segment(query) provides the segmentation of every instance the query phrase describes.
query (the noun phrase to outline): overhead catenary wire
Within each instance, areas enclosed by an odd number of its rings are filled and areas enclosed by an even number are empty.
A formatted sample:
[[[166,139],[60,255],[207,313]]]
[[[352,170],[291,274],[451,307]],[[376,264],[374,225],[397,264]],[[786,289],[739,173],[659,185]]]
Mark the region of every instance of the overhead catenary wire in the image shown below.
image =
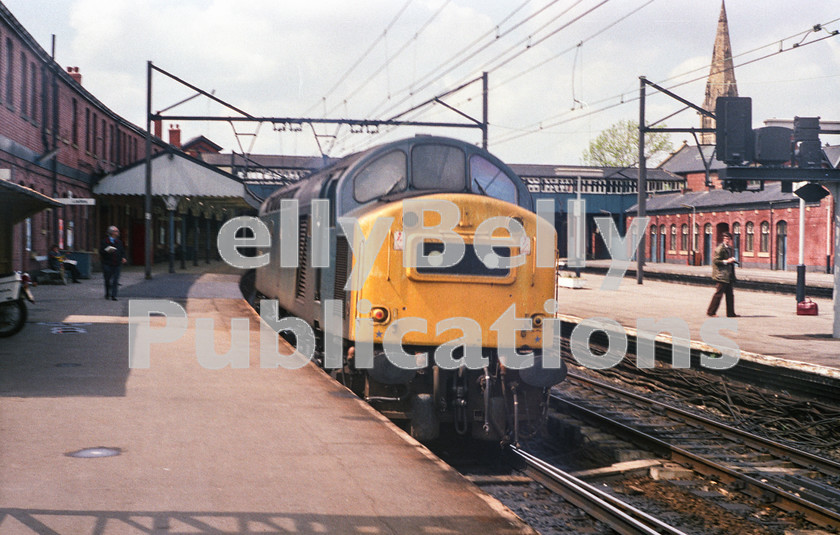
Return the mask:
[[[516,128],[502,127],[515,132],[492,139],[492,145],[503,144],[525,136],[541,132],[630,103],[638,101],[639,95],[632,93],[628,96],[625,92],[591,102],[589,106],[606,105],[595,108],[591,107],[584,113],[577,114],[573,117],[567,117],[576,110],[568,110],[527,126]],[[800,42],[787,48],[781,46],[778,50],[736,65],[732,68],[738,68],[813,44],[840,35],[837,31],[809,42]],[[813,32],[813,28],[803,31],[783,39],[777,39],[768,44],[737,55],[732,55],[733,59],[767,48]],[[708,78],[708,74],[703,74],[694,78],[670,85],[665,88],[671,90]],[[689,74],[702,70],[710,70],[713,64],[707,64],[706,66],[672,76],[663,81],[658,83],[664,86],[665,82],[681,78]],[[822,27],[840,21],[840,17],[816,26]],[[654,91],[649,96],[655,95],[659,91]]]
[[[376,76],[380,74],[383,70],[387,69],[390,63],[392,62],[406,50],[410,44],[418,38],[444,10],[451,0],[446,0],[437,11],[434,12],[414,35],[409,39],[392,55],[387,58],[384,64],[375,71],[362,83],[352,90],[348,96],[344,98],[344,101],[350,100],[360,91],[374,80]],[[328,113],[332,113],[338,106],[331,109]]]
[[[414,0],[407,0],[386,27],[384,31],[380,34],[362,54],[338,79],[324,94],[321,99],[322,102],[326,102],[327,98],[339,87],[344,83],[353,71],[357,68],[388,34],[402,15]],[[308,114],[318,106],[319,102],[310,107],[306,112]]]
[[[582,45],[592,40],[603,33],[632,16],[655,1],[656,0],[648,0],[648,1],[632,10],[594,33],[576,43],[576,44],[566,48],[550,57],[522,71],[518,72],[499,82],[497,81],[491,82],[490,90],[491,92],[515,80],[518,80],[527,74],[545,65],[570,52],[579,50]],[[573,91],[573,100],[577,100],[575,96]],[[468,100],[476,97],[470,96]]]
[[[551,29],[547,35],[535,36],[565,15],[574,7],[580,4],[582,0],[578,0],[535,30],[527,37],[519,41],[502,52],[485,62],[485,66],[476,70],[491,72],[506,65],[526,52],[533,49],[547,40],[590,14],[611,0],[602,0],[597,4],[555,28]],[[441,76],[450,72],[464,63],[468,59],[464,59],[437,76]],[[387,111],[391,110],[408,99],[407,97],[392,106]],[[433,82],[429,82],[420,89],[425,89]],[[494,61],[499,62],[492,67],[488,68]],[[469,59],[476,55],[472,54]],[[516,51],[517,47],[522,49]],[[464,77],[461,82],[468,77]]]
[[[408,85],[394,92],[394,96],[405,94],[403,98],[395,102],[388,98],[375,105],[366,115],[372,117],[377,117],[394,110],[408,101],[419,92],[424,90],[452,70],[475,55],[485,50],[490,46],[502,39],[558,2],[560,0],[552,0],[532,14],[517,22],[511,27],[501,31],[500,28],[533,0],[525,0],[495,24],[493,28],[483,34],[428,72]],[[469,55],[468,52],[483,41],[495,34],[491,41]],[[458,59],[462,60],[458,64],[445,71],[447,65]],[[379,109],[390,104],[392,105],[383,111]],[[583,0],[576,0],[577,4]],[[346,136],[341,138],[342,143]]]
[[[369,114],[385,113],[394,109],[405,102],[415,94],[427,88],[436,81],[478,54],[486,50],[491,46],[534,18],[559,1],[553,0],[535,12],[503,31],[499,31],[500,27],[532,0],[526,0],[505,17],[490,30],[479,37],[415,81],[399,90],[398,95],[408,91],[407,96],[398,102],[393,103],[391,108],[378,113],[376,109],[387,103],[387,101],[379,103]],[[475,51],[468,53],[471,49],[490,36],[496,35],[491,41]],[[456,60],[461,61],[447,68],[448,64]],[[581,2],[583,0],[576,0],[575,5]]]

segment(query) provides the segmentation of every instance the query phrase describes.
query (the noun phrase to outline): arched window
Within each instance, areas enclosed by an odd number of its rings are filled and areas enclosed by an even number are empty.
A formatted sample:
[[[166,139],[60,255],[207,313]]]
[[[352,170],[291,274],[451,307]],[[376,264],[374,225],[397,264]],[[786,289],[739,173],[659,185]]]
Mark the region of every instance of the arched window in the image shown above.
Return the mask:
[[[682,223],[681,230],[680,250],[684,251],[688,251],[688,242],[689,244],[688,235],[688,225]]]
[[[759,252],[764,253],[769,253],[770,235],[770,227],[769,222],[765,221],[760,224],[760,247]]]
[[[650,238],[649,242],[650,246],[650,251],[649,258],[655,262],[660,261],[657,254],[658,251],[657,246],[657,225],[652,225],[650,229]]]
[[[735,252],[736,259],[740,261],[741,239],[741,225],[738,221],[732,224],[733,245]]]
[[[692,251],[697,251],[698,249],[698,242],[700,233],[700,229],[699,224],[695,223],[694,226],[692,240]]]
[[[671,237],[670,244],[670,250],[672,251],[676,251],[677,241],[677,228],[675,224],[672,224],[670,230]]]
[[[746,236],[745,251],[751,253],[754,251],[754,222],[746,222]]]

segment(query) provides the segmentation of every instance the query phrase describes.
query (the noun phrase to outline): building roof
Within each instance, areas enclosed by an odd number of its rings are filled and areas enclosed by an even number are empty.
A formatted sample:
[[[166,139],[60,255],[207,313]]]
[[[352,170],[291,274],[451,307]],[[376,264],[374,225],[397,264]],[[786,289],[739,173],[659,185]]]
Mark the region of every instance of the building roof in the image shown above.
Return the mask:
[[[828,145],[823,147],[823,151],[826,156],[827,157],[832,168],[836,168],[840,167],[840,146],[832,146]]]
[[[567,166],[532,164],[510,164],[511,169],[520,177],[572,178],[580,177],[587,179],[597,178],[610,179],[625,179],[638,180],[639,168],[609,167]],[[647,172],[647,180],[661,180],[673,181],[682,178],[665,169],[649,168]]]
[[[42,210],[53,207],[62,206],[59,202],[32,189],[6,180],[0,180],[0,210],[3,214],[2,221],[13,224],[21,221]],[[3,230],[11,232],[11,228]]]
[[[186,152],[194,148],[199,147],[203,145],[209,148],[216,153],[220,152],[223,148],[209,139],[203,135],[201,135],[188,141],[181,146],[181,150]]]
[[[156,153],[152,158],[152,195],[162,197],[168,196],[193,198],[200,197],[211,198],[236,207],[247,208],[258,208],[261,201],[250,192],[239,178],[178,151]],[[98,195],[145,195],[145,160],[141,160],[103,178],[92,190]]]
[[[235,153],[221,154],[205,153],[200,155],[201,160],[216,167],[258,167],[270,169],[289,169],[318,170],[338,160],[316,156],[261,155],[254,154],[246,155]]]
[[[646,213],[677,213],[689,211],[693,208],[700,211],[755,209],[777,204],[782,205],[799,204],[799,198],[793,193],[781,193],[781,182],[767,182],[763,190],[757,191],[732,192],[727,190],[715,189],[704,191],[682,193],[678,192],[659,194],[646,199]],[[635,214],[639,205],[634,205],[627,210],[626,214]]]
[[[707,162],[711,161],[711,170],[715,171],[726,167],[725,163],[715,159],[713,155],[715,148],[713,145],[701,145],[702,151],[695,145],[691,145],[684,143],[682,147],[675,152],[660,164],[659,168],[671,173],[683,176],[690,173],[705,172],[703,158]]]

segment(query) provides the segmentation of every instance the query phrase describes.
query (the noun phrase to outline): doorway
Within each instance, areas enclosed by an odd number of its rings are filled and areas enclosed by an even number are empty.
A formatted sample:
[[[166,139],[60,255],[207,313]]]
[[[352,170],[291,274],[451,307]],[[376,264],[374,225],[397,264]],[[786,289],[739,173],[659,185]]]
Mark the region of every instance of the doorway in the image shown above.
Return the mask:
[[[786,260],[787,238],[787,223],[784,221],[779,221],[776,225],[776,269],[783,270],[787,270]]]

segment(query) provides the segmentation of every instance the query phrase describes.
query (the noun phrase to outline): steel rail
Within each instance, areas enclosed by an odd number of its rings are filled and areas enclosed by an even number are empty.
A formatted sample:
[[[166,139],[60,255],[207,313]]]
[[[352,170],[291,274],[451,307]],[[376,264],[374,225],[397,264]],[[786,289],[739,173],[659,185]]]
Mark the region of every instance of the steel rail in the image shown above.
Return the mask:
[[[817,470],[830,475],[840,476],[840,462],[819,456],[731,426],[668,404],[645,397],[570,371],[567,377],[625,397],[629,399],[655,407],[667,416],[683,418],[692,421],[705,428],[714,431],[731,440],[738,440],[751,447],[764,450],[787,460],[804,468]]]
[[[510,450],[526,464],[528,475],[579,508],[583,510],[591,516],[607,524],[615,531],[623,535],[685,535],[685,533],[640,510],[561,470],[531,454],[511,445]]]
[[[840,529],[840,512],[819,505],[781,488],[738,471],[730,467],[677,446],[626,425],[573,402],[552,395],[552,401],[562,405],[578,414],[611,428],[620,434],[629,437],[631,441],[643,443],[659,454],[668,457],[675,462],[710,477],[714,477],[726,484],[747,494],[788,512],[801,514],[812,523],[833,529]]]

